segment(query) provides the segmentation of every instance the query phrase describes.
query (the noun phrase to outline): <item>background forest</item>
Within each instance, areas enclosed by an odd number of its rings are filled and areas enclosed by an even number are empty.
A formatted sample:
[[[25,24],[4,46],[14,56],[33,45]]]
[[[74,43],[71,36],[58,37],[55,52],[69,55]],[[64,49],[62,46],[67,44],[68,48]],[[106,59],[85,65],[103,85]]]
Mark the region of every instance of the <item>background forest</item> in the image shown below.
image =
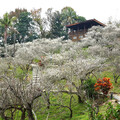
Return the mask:
[[[33,41],[34,39],[41,38],[55,38],[64,36],[65,38],[63,39],[67,39],[68,37],[67,32],[69,31],[66,29],[66,25],[78,22],[81,22],[87,20],[83,17],[78,15],[77,14],[71,7],[65,7],[59,12],[60,11],[55,11],[53,12],[52,8],[49,8],[46,12],[46,17],[43,18],[41,15],[42,11],[42,9],[34,9],[29,12],[28,13],[27,9],[20,9],[18,8],[14,10],[16,11],[12,11],[9,13],[5,13],[3,17],[0,20],[0,33],[1,45],[5,42],[9,43],[8,44],[28,42],[29,41]]]

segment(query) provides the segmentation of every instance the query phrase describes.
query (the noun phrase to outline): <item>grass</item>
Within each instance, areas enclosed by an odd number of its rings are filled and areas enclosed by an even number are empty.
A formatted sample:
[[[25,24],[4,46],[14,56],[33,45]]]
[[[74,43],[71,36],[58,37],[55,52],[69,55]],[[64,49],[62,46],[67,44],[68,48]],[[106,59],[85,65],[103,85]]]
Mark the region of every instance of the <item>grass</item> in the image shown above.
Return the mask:
[[[44,101],[42,102],[43,106],[41,107],[39,111],[36,112],[37,118],[39,120],[46,120],[48,116],[48,120],[84,120],[88,120],[88,112],[86,108],[87,108],[85,103],[78,104],[77,100],[77,96],[75,94],[74,97],[72,101],[71,107],[73,111],[73,117],[70,119],[70,113],[68,108],[57,106],[50,106],[50,109],[46,109],[46,104],[45,106]],[[58,104],[62,105],[69,106],[70,99],[70,95],[66,94],[61,94],[63,95],[57,94],[59,95],[51,95],[50,100],[51,98],[51,104]],[[19,112],[17,111],[15,120],[20,120],[20,118],[21,112]],[[43,98],[39,98],[40,102],[42,99]],[[9,114],[7,111],[6,114]],[[0,120],[2,120],[1,117]],[[25,119],[28,120],[28,118]]]
[[[38,113],[37,114],[39,120],[45,120],[47,117],[48,115],[48,120],[80,120],[80,119],[83,120],[87,120],[88,118],[88,111],[85,109],[87,108],[85,103],[78,104],[77,101],[77,97],[78,96],[74,95],[74,98],[73,98],[71,107],[73,111],[73,117],[70,119],[70,112],[68,108],[66,108],[58,106],[51,106],[50,109],[45,111],[45,108],[41,108],[43,109]],[[62,94],[62,97],[61,95],[60,95],[54,96],[55,95],[51,96],[51,104],[58,104],[62,105],[69,106],[70,99],[70,95],[66,94]],[[60,97],[60,96],[61,96],[61,100]],[[58,100],[59,98],[59,102]],[[43,112],[44,111],[46,112]]]

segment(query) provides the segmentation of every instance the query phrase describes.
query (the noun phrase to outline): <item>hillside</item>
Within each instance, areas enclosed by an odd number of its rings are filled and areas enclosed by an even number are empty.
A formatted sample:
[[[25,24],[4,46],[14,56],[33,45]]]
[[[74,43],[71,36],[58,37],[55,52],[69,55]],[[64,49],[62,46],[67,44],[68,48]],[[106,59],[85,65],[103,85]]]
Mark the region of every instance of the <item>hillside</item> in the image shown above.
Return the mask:
[[[21,44],[16,44],[15,47],[11,45],[7,46],[7,52],[1,47],[0,49],[2,52],[0,60],[0,110],[1,119],[22,120],[37,120],[70,120],[85,120],[89,119],[92,120],[96,119],[100,120],[109,119],[115,120],[120,118],[119,112],[120,108],[119,104],[110,100],[109,96],[110,92],[112,92],[120,94],[119,90],[120,86],[120,39],[120,28],[113,26],[107,26],[103,28],[101,27],[92,27],[87,34],[85,38],[78,42],[73,42],[70,40],[63,40],[62,38],[54,39],[37,39],[32,42],[29,42]],[[113,103],[114,107],[109,102],[110,101]]]

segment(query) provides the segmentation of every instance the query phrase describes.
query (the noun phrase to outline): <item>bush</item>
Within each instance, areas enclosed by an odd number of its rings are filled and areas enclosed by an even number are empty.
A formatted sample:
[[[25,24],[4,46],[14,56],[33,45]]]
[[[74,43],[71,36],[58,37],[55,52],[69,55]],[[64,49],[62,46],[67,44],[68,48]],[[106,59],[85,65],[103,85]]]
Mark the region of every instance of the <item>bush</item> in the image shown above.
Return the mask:
[[[88,101],[86,102],[87,104],[87,106],[89,114],[89,120],[104,120],[104,116],[100,113],[99,114],[99,110],[98,112],[97,109],[93,104]]]
[[[92,120],[120,120],[120,106],[118,103],[116,107],[112,107],[114,106],[110,103],[108,103],[108,106],[106,111],[104,115],[103,114],[99,112],[97,114],[96,109],[96,108],[97,107],[93,106],[94,105],[89,102],[85,102],[87,103],[87,107],[89,112],[89,119]]]
[[[107,95],[110,89],[113,88],[112,85],[111,81],[110,83],[110,78],[104,77],[102,80],[100,79],[97,80],[97,84],[96,82],[94,86],[96,91],[99,91],[106,95]]]
[[[106,113],[106,120],[120,120],[120,105],[118,104],[115,109],[111,103],[108,103],[108,107]]]
[[[93,98],[93,97],[96,93],[95,88],[94,90],[95,81],[90,78],[91,79],[86,80],[84,83],[84,87],[83,87],[86,93],[87,97]]]

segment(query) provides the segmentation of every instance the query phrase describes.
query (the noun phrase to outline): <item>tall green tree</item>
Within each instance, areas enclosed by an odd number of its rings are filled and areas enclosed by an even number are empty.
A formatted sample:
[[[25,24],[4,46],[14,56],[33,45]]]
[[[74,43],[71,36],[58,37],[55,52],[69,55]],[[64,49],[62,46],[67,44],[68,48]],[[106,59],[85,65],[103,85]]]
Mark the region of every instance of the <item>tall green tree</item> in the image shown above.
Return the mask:
[[[60,37],[65,35],[64,32],[63,28],[64,26],[62,24],[62,20],[61,15],[59,11],[57,11],[53,13],[51,21],[50,32],[50,36],[51,38],[55,38]]]
[[[73,23],[85,21],[86,19],[84,17],[77,15],[74,9],[70,7],[64,7],[61,11],[63,21],[63,25],[73,24]]]
[[[34,32],[34,28],[33,25],[34,27],[33,21],[31,17],[31,14],[28,12],[22,12],[19,17],[18,20],[17,25],[16,23],[16,28],[17,30],[20,34],[17,36],[18,38],[19,43],[24,42],[31,41],[36,38],[37,38],[37,34]]]
[[[23,8],[24,9],[18,8],[17,7],[14,11],[10,11],[9,16],[8,14],[9,18],[16,17],[16,20],[14,21],[14,25],[10,31],[9,30],[9,35],[7,39],[7,43],[10,44],[15,44],[17,42],[20,35],[18,35],[18,31],[16,29],[16,25],[18,22],[18,18],[19,18],[21,13],[26,12],[27,12],[27,9]]]
[[[75,22],[81,22],[86,21],[85,17],[77,15],[75,18]]]
[[[12,25],[13,22],[16,18],[15,17],[9,18],[8,13],[6,13],[4,14],[2,19],[0,19],[0,24],[2,28],[3,26],[4,30],[4,43],[7,44],[7,37],[8,33],[7,35],[8,30]]]
[[[13,22],[17,19],[15,17],[9,18],[9,17],[8,13],[6,13],[4,14],[2,19],[0,19],[0,24],[1,26],[4,30],[4,43],[6,51],[7,54],[7,43],[8,31],[10,28],[11,27],[12,27]]]
[[[77,14],[76,16],[76,13],[73,8],[69,7],[64,7],[61,11],[63,21],[63,25],[66,25],[75,23],[75,19],[73,18],[76,18]]]

